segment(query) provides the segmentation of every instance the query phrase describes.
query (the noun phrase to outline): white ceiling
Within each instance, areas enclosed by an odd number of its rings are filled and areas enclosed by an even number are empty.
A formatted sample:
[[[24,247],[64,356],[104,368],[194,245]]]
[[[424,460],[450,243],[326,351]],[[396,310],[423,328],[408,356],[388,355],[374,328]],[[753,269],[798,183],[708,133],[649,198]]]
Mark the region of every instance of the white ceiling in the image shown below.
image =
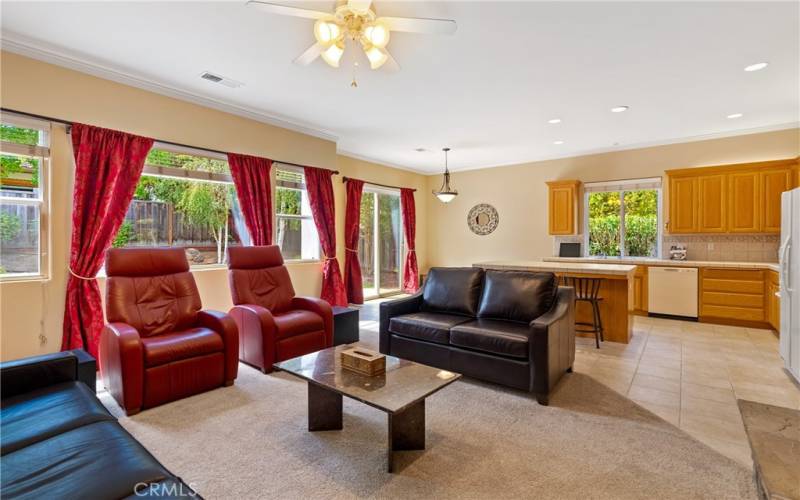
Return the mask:
[[[454,37],[394,33],[388,48],[402,67],[400,73],[372,72],[361,62],[357,89],[350,88],[351,66],[332,69],[319,60],[307,67],[292,65],[292,60],[313,43],[312,20],[268,15],[246,6],[244,0],[225,2],[17,2],[4,0],[2,4],[2,35],[6,48],[83,68],[104,68],[102,74],[131,82],[130,77],[237,108],[246,114],[283,120],[298,128],[336,137],[340,152],[430,173],[442,170],[442,146],[451,146],[450,164],[454,170],[501,165],[694,138],[787,127],[800,121],[800,2],[754,2],[662,3],[650,2],[375,2],[378,15],[449,18],[459,22]],[[202,71],[210,71],[245,83],[234,90],[199,79]],[[771,63],[767,69],[747,74],[742,68],[759,60]],[[332,11],[334,2],[311,2],[300,6]],[[610,113],[609,108],[618,105],[631,106],[626,113]],[[742,119],[726,119],[731,113],[744,113]],[[546,122],[556,117],[564,120],[556,126]]]

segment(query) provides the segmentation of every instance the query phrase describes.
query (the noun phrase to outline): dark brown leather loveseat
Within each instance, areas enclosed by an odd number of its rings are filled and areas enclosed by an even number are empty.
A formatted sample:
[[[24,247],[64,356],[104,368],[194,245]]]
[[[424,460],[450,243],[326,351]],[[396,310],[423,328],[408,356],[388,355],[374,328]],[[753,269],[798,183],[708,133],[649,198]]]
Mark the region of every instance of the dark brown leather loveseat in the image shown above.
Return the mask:
[[[564,373],[571,370],[575,355],[574,290],[570,287],[558,287],[555,274],[518,271],[485,271],[479,268],[431,268],[422,290],[413,296],[380,304],[380,352],[534,393],[539,403],[547,405],[550,393]]]

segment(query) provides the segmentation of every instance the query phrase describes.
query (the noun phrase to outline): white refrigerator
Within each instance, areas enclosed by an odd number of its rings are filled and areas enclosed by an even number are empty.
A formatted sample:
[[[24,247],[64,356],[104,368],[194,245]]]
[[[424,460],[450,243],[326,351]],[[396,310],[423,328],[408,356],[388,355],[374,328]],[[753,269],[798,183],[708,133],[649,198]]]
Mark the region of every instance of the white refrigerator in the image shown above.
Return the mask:
[[[780,352],[787,370],[800,382],[800,188],[782,193],[781,230],[781,243],[779,251],[780,299]]]

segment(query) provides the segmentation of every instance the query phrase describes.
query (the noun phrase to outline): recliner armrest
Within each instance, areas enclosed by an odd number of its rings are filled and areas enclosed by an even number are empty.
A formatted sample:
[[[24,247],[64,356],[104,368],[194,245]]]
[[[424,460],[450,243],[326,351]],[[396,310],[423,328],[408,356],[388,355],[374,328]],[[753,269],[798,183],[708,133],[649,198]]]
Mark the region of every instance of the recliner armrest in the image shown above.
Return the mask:
[[[223,312],[212,310],[200,310],[197,315],[197,324],[203,327],[211,329],[217,332],[222,337],[225,351],[225,383],[231,382],[237,377],[238,373],[239,337],[237,324],[231,316]]]
[[[396,300],[384,302],[380,304],[379,331],[379,351],[384,354],[390,354],[390,335],[388,330],[390,319],[397,316],[419,312],[423,299],[423,291],[421,290],[412,296]]]
[[[114,398],[125,410],[128,415],[134,414],[141,409],[143,402],[144,378],[144,353],[140,337],[137,330],[129,324],[119,322],[105,325],[101,333],[101,337],[99,353],[100,369],[104,384]]]
[[[333,344],[333,314],[331,305],[326,301],[321,298],[297,296],[292,298],[291,304],[290,308],[305,310],[316,313],[323,318],[325,333],[325,346],[330,348]]]
[[[74,381],[78,379],[78,364],[77,357],[72,352],[59,352],[45,355],[36,356],[0,363],[0,395],[3,399],[25,393],[37,389],[64,382]]]

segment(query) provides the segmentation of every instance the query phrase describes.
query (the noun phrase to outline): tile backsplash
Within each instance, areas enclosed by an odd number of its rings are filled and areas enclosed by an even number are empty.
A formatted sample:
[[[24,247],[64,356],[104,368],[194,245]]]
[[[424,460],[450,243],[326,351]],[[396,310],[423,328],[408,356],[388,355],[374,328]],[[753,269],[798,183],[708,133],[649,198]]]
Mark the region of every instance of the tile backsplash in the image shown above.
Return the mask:
[[[663,238],[663,246],[664,254],[667,255],[671,244],[684,244],[687,249],[687,260],[735,261],[740,262],[778,262],[778,252],[780,241],[780,235],[670,235]]]
[[[662,244],[662,258],[669,258],[669,249],[672,244],[684,244],[687,249],[687,260],[712,261],[761,262],[778,262],[778,251],[780,243],[780,235],[668,235],[663,237]],[[553,255],[557,256],[561,242],[576,242],[583,243],[583,235],[575,236],[557,236],[553,238]]]

